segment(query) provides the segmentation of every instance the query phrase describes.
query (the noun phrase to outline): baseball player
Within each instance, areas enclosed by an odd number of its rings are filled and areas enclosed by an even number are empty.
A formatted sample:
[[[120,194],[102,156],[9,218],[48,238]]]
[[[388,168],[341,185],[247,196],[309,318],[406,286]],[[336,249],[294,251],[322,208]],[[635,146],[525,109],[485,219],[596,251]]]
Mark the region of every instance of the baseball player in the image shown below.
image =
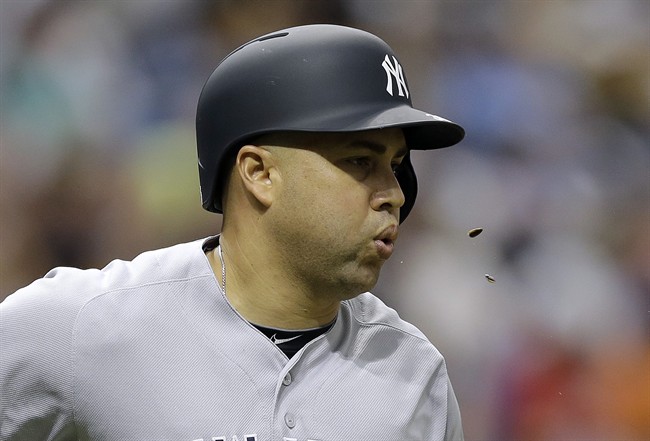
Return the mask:
[[[423,441],[463,439],[459,410],[443,357],[417,328],[406,322],[371,293],[383,264],[392,254],[400,227],[415,202],[417,186],[409,150],[435,149],[459,143],[465,133],[459,125],[411,107],[411,91],[398,58],[384,41],[365,31],[334,25],[308,25],[279,31],[258,38],[233,51],[214,69],[199,98],[196,124],[201,195],[204,209],[224,215],[221,235],[142,254],[129,262],[116,260],[101,270],[58,268],[7,298],[1,306],[0,433],[1,440],[186,441]]]

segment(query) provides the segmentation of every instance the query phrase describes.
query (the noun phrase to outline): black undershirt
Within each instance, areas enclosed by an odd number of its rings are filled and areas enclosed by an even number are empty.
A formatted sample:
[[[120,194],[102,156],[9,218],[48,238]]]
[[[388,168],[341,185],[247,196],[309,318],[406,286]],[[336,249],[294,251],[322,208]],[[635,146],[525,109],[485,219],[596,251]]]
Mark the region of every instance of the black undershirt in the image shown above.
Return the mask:
[[[299,330],[295,331],[271,328],[261,326],[254,324],[253,325],[264,334],[289,358],[293,357],[299,350],[312,340],[325,333],[332,327],[334,323],[332,323],[323,327],[304,330]]]

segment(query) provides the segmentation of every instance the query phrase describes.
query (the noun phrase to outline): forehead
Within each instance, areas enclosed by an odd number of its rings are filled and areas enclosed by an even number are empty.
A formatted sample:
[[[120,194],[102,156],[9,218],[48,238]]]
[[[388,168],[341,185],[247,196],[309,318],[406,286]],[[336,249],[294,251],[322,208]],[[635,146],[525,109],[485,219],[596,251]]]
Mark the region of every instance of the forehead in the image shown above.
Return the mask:
[[[365,149],[380,153],[386,152],[396,156],[406,154],[407,148],[403,133],[400,128],[388,128],[363,131],[337,133],[319,132],[280,132],[261,136],[256,143],[319,151],[346,151],[350,149]]]

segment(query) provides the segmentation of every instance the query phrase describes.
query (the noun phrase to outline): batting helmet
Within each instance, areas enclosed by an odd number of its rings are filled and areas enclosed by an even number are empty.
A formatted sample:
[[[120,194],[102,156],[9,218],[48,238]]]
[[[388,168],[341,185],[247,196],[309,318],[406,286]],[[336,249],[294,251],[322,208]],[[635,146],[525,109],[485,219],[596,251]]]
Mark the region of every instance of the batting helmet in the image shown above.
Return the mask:
[[[402,127],[408,149],[434,149],[454,145],[464,138],[464,130],[458,125],[440,117],[413,108],[410,91],[403,69],[392,50],[383,40],[365,31],[336,25],[306,25],[270,33],[246,43],[228,55],[216,68],[205,84],[198,102],[196,125],[201,195],[203,208],[222,214],[222,194],[229,165],[240,147],[253,136],[281,131],[320,132],[349,132],[392,127]],[[405,203],[401,209],[400,223],[407,217],[416,199],[418,183],[408,154],[396,172],[397,179],[405,195]]]

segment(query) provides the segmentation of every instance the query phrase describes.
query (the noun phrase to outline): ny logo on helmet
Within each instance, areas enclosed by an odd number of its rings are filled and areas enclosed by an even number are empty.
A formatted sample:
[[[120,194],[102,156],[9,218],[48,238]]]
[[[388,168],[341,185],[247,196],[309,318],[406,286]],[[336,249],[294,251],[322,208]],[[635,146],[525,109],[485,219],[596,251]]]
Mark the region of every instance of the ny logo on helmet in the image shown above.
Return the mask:
[[[397,86],[399,96],[404,96],[409,97],[409,92],[407,88],[403,73],[402,67],[393,55],[392,59],[394,63],[393,65],[388,55],[386,55],[382,63],[382,66],[386,72],[387,76],[387,82],[386,91],[392,96],[394,96],[393,89],[393,77]]]

